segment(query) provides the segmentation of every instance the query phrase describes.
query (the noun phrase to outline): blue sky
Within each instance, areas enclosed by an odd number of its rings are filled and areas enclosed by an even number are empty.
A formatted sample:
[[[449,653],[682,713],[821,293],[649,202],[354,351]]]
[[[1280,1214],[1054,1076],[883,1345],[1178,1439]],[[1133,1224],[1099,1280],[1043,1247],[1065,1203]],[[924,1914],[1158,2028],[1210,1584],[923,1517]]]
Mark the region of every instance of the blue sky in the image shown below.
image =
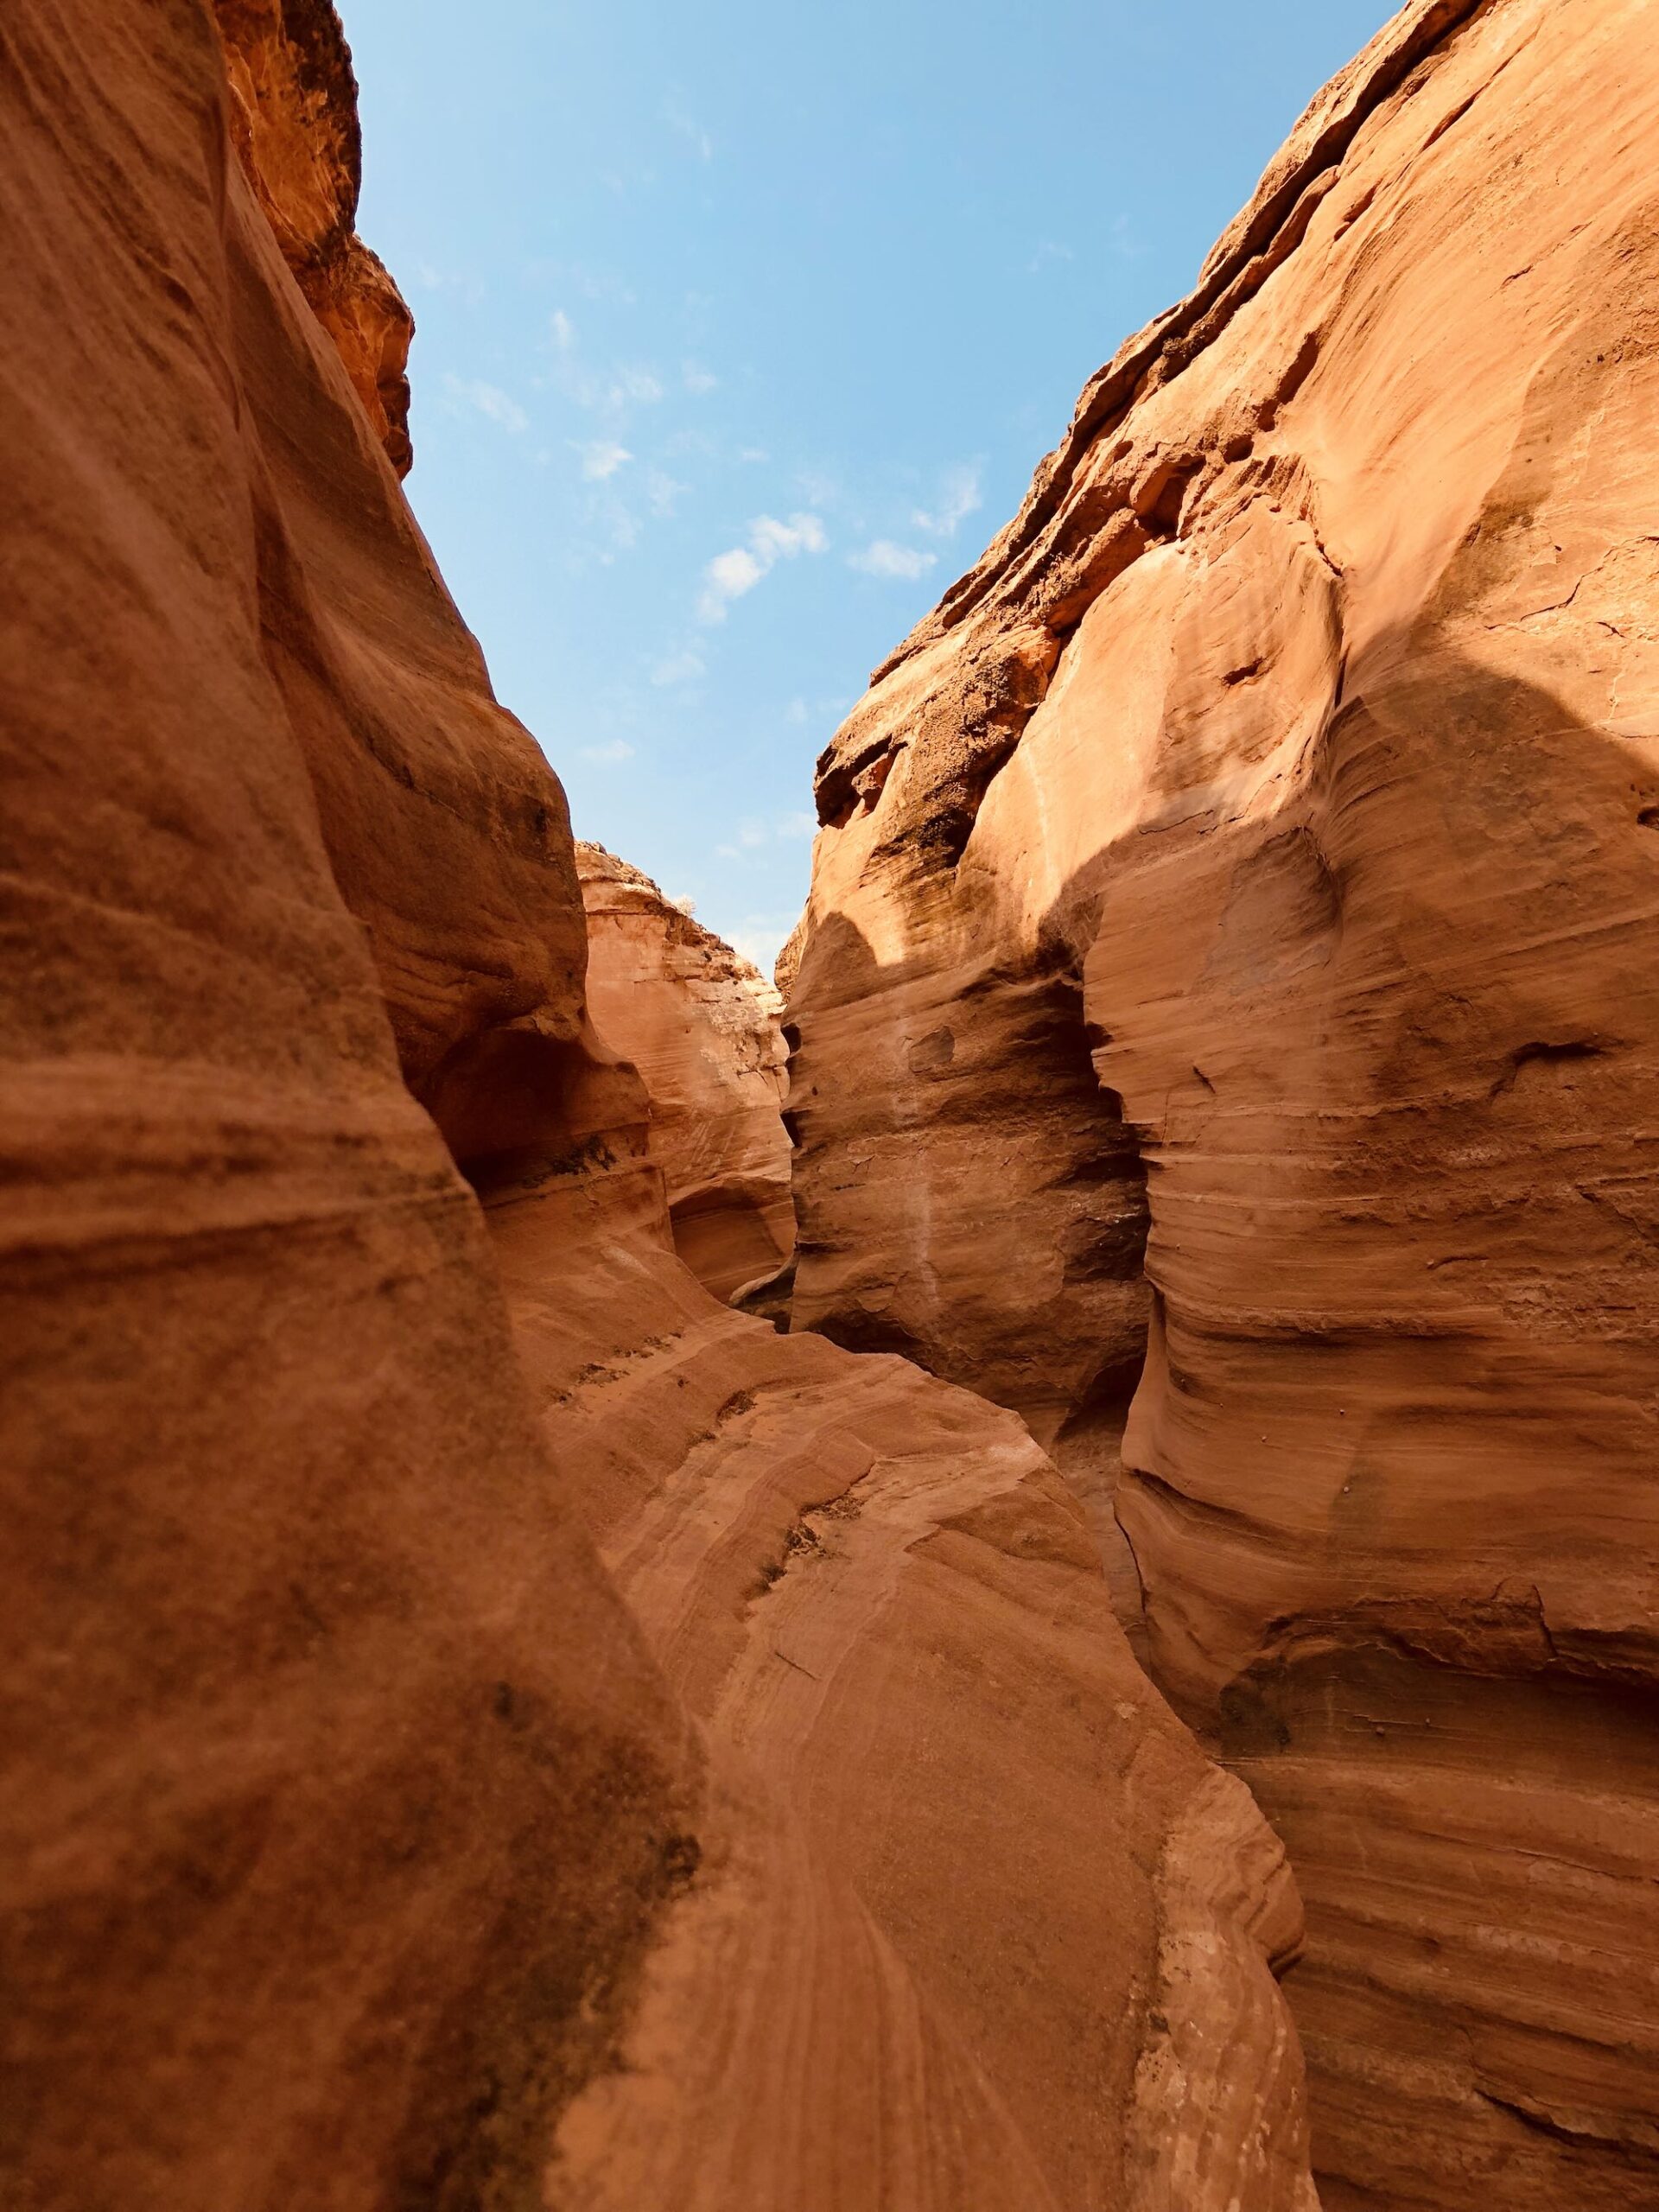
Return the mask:
[[[361,87],[366,174],[359,227],[396,274],[415,311],[412,501],[503,699],[534,731],[566,785],[577,830],[625,855],[765,965],[791,927],[807,888],[813,760],[879,661],[994,536],[1065,425],[1081,384],[1128,334],[1179,296],[1309,96],[1392,12],[1382,0],[1105,0],[1031,10],[1007,0],[843,0],[836,6],[521,0],[341,0]]]

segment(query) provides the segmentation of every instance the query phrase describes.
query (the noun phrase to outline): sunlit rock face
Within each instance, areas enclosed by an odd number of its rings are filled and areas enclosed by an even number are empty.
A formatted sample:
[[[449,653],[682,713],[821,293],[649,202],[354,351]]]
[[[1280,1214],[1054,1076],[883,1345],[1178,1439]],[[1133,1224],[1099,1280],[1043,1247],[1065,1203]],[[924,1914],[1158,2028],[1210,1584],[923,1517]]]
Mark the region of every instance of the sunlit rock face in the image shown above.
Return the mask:
[[[598,845],[578,841],[575,855],[588,928],[588,1003],[601,1036],[639,1072],[650,1102],[649,1153],[664,1177],[676,1249],[706,1287],[721,1299],[783,1267],[794,1243],[789,1144],[781,1117],[787,1057],[779,1023],[782,999],[772,983],[639,871]]]
[[[1314,2085],[1316,2163],[1328,2207],[1649,2207],[1659,2200],[1659,1536],[1655,1055],[1659,998],[1659,16],[1649,0],[1412,5],[1314,103],[1185,301],[1100,372],[1014,521],[887,665],[819,765],[820,834],[809,912],[789,954],[800,1253],[794,1320],[851,1343],[894,1347],[1028,1414],[1082,1472],[1103,1535],[1115,1481],[1118,1581],[1139,1581],[1155,1679],[1255,1792],[1286,1840],[1309,1906],[1309,1955],[1290,1981]],[[1122,1435],[1123,1376],[1145,1366]]]
[[[589,2212],[1312,2211],[1300,2047],[1272,1972],[1295,1954],[1301,1910],[1280,1847],[1241,1784],[1213,1767],[1130,1659],[1078,1510],[1018,1420],[903,1363],[779,1334],[711,1300],[675,1255],[645,1086],[588,1017],[586,922],[562,791],[529,735],[501,709],[404,501],[382,429],[294,275],[280,213],[235,154],[249,54],[201,0],[10,0],[4,20],[0,713],[8,854],[0,1057],[5,1791],[0,1794],[6,2076],[0,2200],[36,2212],[499,2212],[534,2204]],[[309,85],[313,56],[290,10],[264,21],[256,83]],[[342,130],[338,86],[301,114],[326,185]]]
[[[362,171],[356,87],[348,47],[333,0],[213,0],[226,48],[232,133],[238,156],[300,289],[339,351],[348,374],[400,478],[411,465],[407,365],[414,319],[385,265],[354,232]]]

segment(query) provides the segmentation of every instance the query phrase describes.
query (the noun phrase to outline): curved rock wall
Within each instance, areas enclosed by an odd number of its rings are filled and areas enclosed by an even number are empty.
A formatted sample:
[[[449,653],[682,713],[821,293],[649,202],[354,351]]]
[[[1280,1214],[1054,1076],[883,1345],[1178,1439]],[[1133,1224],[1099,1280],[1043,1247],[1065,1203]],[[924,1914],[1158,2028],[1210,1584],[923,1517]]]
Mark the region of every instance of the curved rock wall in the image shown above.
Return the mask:
[[[575,855],[588,931],[587,1002],[604,1040],[638,1070],[650,1101],[649,1153],[664,1173],[676,1250],[707,1288],[721,1300],[784,1267],[793,1246],[790,1145],[781,1118],[787,1055],[779,1023],[781,995],[760,971],[663,894],[650,878],[597,845],[578,841]]]
[[[204,4],[20,0],[0,30],[0,216],[8,240],[0,391],[5,984],[0,994],[0,1408],[3,1552],[3,2201],[49,2212],[497,2203],[533,2184],[550,2106],[601,2064],[633,1993],[702,1785],[670,1693],[548,1463],[475,1200],[408,1086],[493,1022],[524,1016],[557,1038],[579,1027],[583,938],[563,804],[532,743],[497,708],[343,366],[300,294],[234,156],[221,40]]]
[[[1300,1910],[1277,1842],[1133,1667],[1074,1506],[1020,1424],[905,1364],[785,1338],[712,1301],[673,1256],[641,1084],[595,1039],[582,997],[587,937],[562,792],[529,737],[500,709],[400,495],[390,459],[233,152],[238,59],[200,0],[14,0],[1,31],[0,218],[5,226],[0,709],[7,857],[0,1061],[5,1792],[0,1794],[6,2082],[0,2196],[37,2212],[648,2207],[1310,2212],[1300,2051],[1270,1969],[1294,1953]],[[300,49],[266,56],[270,81],[305,80]]]
[[[1659,2200],[1659,1496],[1653,1484],[1659,1344],[1654,1107],[1659,1000],[1659,12],[1649,0],[1418,2],[1316,101],[1183,304],[1129,343],[1090,385],[1020,514],[883,671],[819,766],[820,840],[790,989],[800,1244],[795,1324],[912,1356],[1032,1415],[1132,1545],[1156,1679],[1254,1790],[1288,1845],[1309,1905],[1309,1955],[1291,1980],[1315,2087],[1316,2158],[1327,2206],[1649,2206]],[[1147,1329],[1146,1365],[1122,1437],[1123,1374]]]

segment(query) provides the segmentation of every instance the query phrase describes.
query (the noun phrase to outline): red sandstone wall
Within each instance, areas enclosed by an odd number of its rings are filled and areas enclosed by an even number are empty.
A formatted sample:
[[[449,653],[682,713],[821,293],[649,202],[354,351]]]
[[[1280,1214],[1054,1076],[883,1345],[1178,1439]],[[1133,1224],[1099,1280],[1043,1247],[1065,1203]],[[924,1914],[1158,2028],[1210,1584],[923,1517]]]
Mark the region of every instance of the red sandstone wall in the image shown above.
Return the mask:
[[[1659,1815],[1654,1116],[1659,922],[1659,14],[1649,0],[1417,2],[1313,106],[1184,303],[1128,343],[1092,383],[1017,518],[887,664],[819,765],[822,836],[790,994],[801,1250],[794,1319],[849,1343],[892,1346],[1027,1413],[1084,1484],[1147,1631],[1154,1677],[1255,1791],[1285,1838],[1309,1901],[1310,1953],[1290,1982],[1313,2069],[1317,2161],[1328,2207],[1640,2207],[1659,2201]]]

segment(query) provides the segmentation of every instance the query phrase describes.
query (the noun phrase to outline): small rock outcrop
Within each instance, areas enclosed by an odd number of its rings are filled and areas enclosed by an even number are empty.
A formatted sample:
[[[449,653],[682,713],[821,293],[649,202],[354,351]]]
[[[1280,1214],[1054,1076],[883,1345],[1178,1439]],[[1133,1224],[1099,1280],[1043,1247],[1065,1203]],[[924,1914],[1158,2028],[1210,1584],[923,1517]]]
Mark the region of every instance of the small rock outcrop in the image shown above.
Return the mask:
[[[247,51],[199,0],[11,0],[4,20],[0,206],[6,219],[0,696],[10,919],[0,942],[0,1306],[5,1992],[0,2197],[35,2212],[569,2209],[569,2212],[1312,2212],[1300,2046],[1274,1976],[1300,1941],[1300,1906],[1275,1838],[1133,1664],[1076,1505],[1018,1419],[900,1362],[778,1333],[712,1300],[674,1254],[643,1084],[598,1037],[585,1005],[586,925],[563,795],[530,736],[500,708],[404,502],[372,401],[348,377],[232,143]],[[313,87],[314,55],[264,45],[257,81]],[[310,107],[332,172],[342,94]]]
[[[760,971],[664,894],[651,879],[596,844],[577,841],[576,864],[588,929],[587,1002],[599,1033],[640,1073],[650,1103],[649,1154],[664,1173],[676,1250],[706,1287],[722,1299],[784,1267],[794,1245],[789,1141],[781,1117],[788,1058],[780,1027],[781,995]]]
[[[307,302],[334,343],[350,378],[400,478],[412,464],[407,362],[414,327],[411,313],[383,264],[355,233],[361,182],[361,146],[352,58],[333,0],[213,0],[226,48],[232,135],[246,175]]]
[[[1092,382],[1017,516],[887,664],[820,762],[815,878],[788,984],[800,1248],[793,1322],[918,1361],[1024,1412],[1085,1487],[1158,1682],[1255,1794],[1285,1840],[1309,1905],[1309,1952],[1288,1982],[1307,2050],[1326,2206],[1637,2212],[1659,2200],[1659,1489],[1653,1480],[1659,1346],[1659,13],[1649,0],[1414,0],[1312,105],[1184,302],[1128,342]]]

